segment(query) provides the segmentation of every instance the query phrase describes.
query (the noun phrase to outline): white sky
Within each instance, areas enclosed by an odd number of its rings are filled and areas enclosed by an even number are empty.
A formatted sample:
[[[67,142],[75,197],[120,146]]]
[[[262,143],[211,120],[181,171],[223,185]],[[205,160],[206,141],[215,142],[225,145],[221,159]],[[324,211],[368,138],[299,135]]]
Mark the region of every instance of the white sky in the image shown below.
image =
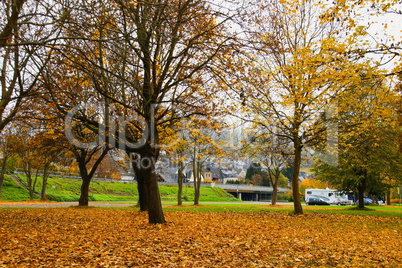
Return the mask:
[[[375,16],[365,13],[361,22],[362,26],[366,26],[370,27],[367,30],[370,36],[369,41],[373,43],[373,47],[376,43],[388,46],[399,43],[402,47],[402,15],[391,13],[386,13],[381,16]],[[375,59],[381,61],[381,63],[386,63],[389,57],[383,57],[379,55],[373,55]],[[386,64],[383,68],[390,70],[394,68],[396,61],[394,61]],[[402,10],[402,5],[401,4],[397,5],[398,10]],[[402,50],[398,52],[402,55]],[[401,57],[398,57],[398,60],[401,60]]]

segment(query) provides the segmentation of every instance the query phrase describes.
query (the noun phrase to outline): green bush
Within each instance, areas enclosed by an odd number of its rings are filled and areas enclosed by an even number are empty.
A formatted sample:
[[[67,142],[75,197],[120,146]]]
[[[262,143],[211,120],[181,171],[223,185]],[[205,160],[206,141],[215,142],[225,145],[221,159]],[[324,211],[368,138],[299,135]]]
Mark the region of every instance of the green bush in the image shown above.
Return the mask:
[[[293,202],[293,196],[291,191],[281,194],[278,194],[278,200],[287,200],[289,202]]]

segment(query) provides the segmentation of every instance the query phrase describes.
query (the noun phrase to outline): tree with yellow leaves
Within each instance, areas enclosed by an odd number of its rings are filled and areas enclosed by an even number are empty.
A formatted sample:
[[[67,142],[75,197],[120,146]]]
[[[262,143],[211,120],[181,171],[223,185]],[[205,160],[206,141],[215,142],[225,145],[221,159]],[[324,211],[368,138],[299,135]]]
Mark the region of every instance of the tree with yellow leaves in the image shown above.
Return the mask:
[[[88,9],[88,3],[83,4],[79,1],[65,8],[70,11],[68,19],[69,23],[65,28],[74,39],[70,47],[76,52],[76,57],[68,59],[79,63],[80,69],[86,72],[95,83],[96,90],[104,96],[106,104],[112,104],[120,107],[116,110],[125,120],[116,133],[118,147],[130,153],[138,184],[141,210],[148,210],[150,223],[165,223],[155,172],[155,163],[159,156],[161,133],[166,122],[179,120],[175,111],[181,111],[184,116],[208,113],[207,110],[215,109],[216,102],[212,100],[217,89],[207,82],[211,77],[209,72],[215,59],[224,54],[232,37],[225,35],[225,25],[228,19],[221,10],[202,0],[170,1],[116,1],[111,2],[89,1],[93,4]]]
[[[101,117],[103,121],[109,114],[108,106],[99,104],[105,98],[94,89],[96,82],[85,72],[81,70],[80,62],[74,62],[68,59],[76,56],[72,51],[66,50],[61,54],[55,54],[51,56],[51,60],[47,66],[42,70],[41,79],[38,89],[41,94],[40,98],[35,99],[34,106],[41,113],[36,119],[44,122],[46,128],[59,142],[58,146],[64,149],[71,159],[75,159],[77,163],[82,182],[79,200],[79,206],[88,206],[89,200],[89,187],[97,169],[106,155],[112,149],[107,143],[108,137],[105,132],[101,130],[102,125],[98,122]],[[32,113],[32,109],[27,111]],[[98,124],[91,124],[95,122]]]
[[[192,174],[194,190],[194,205],[199,205],[200,189],[203,178],[205,163],[209,160],[219,158],[223,153],[221,141],[219,141],[220,131],[225,125],[223,122],[211,116],[203,117],[205,116],[193,116],[187,119],[175,124],[176,132],[174,133],[170,132],[169,136],[164,139],[167,144],[167,146],[163,149],[175,158],[175,161],[178,166],[178,184],[179,188],[178,195],[178,205],[182,205],[182,197],[181,197],[184,174],[186,164],[191,164],[192,168]]]
[[[269,170],[267,171],[270,184],[273,189],[271,204],[276,205],[279,186],[282,173],[288,166],[291,161],[293,154],[291,146],[287,140],[277,136],[278,135],[265,132],[265,128],[261,128],[261,131],[258,131],[258,127],[254,127],[253,130],[257,132],[251,134],[247,141],[244,141],[245,144],[243,150],[245,154],[255,159],[253,162],[260,162]]]
[[[363,198],[365,193],[375,196],[385,196],[388,187],[392,187],[392,181],[400,181],[400,173],[402,169],[402,158],[398,146],[398,137],[400,133],[396,106],[399,96],[385,85],[384,77],[370,70],[360,73],[363,78],[362,83],[353,85],[338,98],[338,116],[332,119],[338,123],[339,137],[339,143],[337,153],[339,155],[338,166],[332,166],[317,159],[314,169],[318,179],[328,182],[343,191],[353,191],[358,193],[359,203],[359,208],[364,208]]]
[[[52,164],[62,158],[64,148],[61,147],[61,144],[53,134],[49,134],[47,130],[37,124],[35,126],[33,121],[29,121],[19,122],[17,121],[7,137],[7,154],[17,159],[17,164],[24,172],[26,179],[26,185],[29,192],[30,201],[34,199],[36,191],[37,183],[41,179],[42,183],[42,187],[40,195],[42,201],[46,199],[46,189],[47,181]]]
[[[341,24],[333,21],[321,21],[320,16],[326,7],[323,2],[311,0],[290,1],[282,0],[255,1],[255,9],[246,14],[251,18],[245,26],[251,48],[245,50],[246,57],[242,58],[238,66],[245,66],[235,73],[241,82],[237,82],[237,91],[243,104],[243,112],[254,115],[251,121],[265,129],[266,132],[274,134],[292,144],[293,165],[292,186],[295,213],[303,214],[301,203],[299,189],[299,175],[303,152],[308,147],[320,142],[326,137],[322,135],[327,126],[325,114],[333,98],[348,85],[360,78],[357,72],[364,64],[352,63],[349,51],[355,44],[355,37],[343,38]]]

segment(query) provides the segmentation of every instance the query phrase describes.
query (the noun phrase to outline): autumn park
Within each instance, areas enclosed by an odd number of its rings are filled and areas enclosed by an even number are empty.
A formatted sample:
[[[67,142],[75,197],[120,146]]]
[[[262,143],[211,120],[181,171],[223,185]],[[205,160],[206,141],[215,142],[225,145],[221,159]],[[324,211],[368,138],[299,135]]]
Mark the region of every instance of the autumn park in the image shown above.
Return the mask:
[[[136,1],[115,0],[3,0],[0,7],[0,267],[402,267],[402,4],[397,0],[159,0]]]

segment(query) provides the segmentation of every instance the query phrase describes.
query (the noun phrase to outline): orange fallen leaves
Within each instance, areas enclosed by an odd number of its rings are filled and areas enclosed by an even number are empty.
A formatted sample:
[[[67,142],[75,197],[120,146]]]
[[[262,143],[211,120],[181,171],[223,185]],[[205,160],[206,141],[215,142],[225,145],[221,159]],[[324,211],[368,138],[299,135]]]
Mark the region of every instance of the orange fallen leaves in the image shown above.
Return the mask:
[[[99,208],[79,209],[75,208],[55,209],[30,209],[0,210],[0,267],[172,267],[342,267],[399,267],[402,262],[402,220],[398,218],[338,215],[314,214],[295,216],[280,212],[238,213],[230,212],[166,212],[167,225],[147,225],[147,214],[132,210],[103,209]]]

